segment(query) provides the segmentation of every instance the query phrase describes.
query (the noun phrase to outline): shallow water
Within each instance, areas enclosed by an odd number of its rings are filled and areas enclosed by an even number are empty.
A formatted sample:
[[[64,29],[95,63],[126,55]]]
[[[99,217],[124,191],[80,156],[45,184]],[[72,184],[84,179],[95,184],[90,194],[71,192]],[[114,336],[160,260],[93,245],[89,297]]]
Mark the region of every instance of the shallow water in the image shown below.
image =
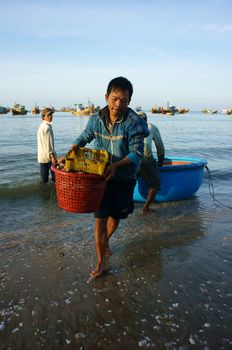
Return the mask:
[[[121,222],[118,230],[112,238],[112,255],[110,273],[96,280],[89,279],[89,272],[95,265],[95,252],[93,234],[94,220],[92,214],[73,214],[58,208],[53,183],[43,186],[39,185],[39,168],[36,162],[36,132],[41,120],[31,115],[19,117],[1,116],[0,162],[1,166],[0,191],[1,214],[0,245],[1,256],[0,279],[1,294],[0,315],[0,349],[137,349],[141,348],[168,349],[232,349],[231,325],[232,316],[231,268],[232,264],[231,251],[232,244],[231,227],[231,150],[232,120],[221,114],[207,116],[200,113],[189,113],[182,116],[166,117],[149,114],[149,119],[159,127],[166,147],[166,153],[171,156],[196,157],[207,159],[214,187],[216,206],[209,192],[209,178],[206,171],[202,185],[194,197],[184,201],[164,203],[154,203],[152,213],[144,218],[140,214],[142,203],[135,203],[135,212],[126,220]],[[84,127],[88,118],[78,118],[67,114],[55,113],[53,127],[58,155],[63,155]]]

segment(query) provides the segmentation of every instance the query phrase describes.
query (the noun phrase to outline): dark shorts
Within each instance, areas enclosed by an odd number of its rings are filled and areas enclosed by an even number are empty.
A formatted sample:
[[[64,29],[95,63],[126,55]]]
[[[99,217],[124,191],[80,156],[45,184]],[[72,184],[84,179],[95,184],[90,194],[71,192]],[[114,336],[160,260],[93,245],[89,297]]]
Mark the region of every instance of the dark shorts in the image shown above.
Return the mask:
[[[106,188],[104,196],[98,211],[94,213],[95,218],[105,218],[110,216],[115,219],[126,219],[129,214],[133,213],[134,207],[133,195],[136,182],[136,179],[129,179],[125,180],[112,180],[108,182]]]
[[[49,178],[49,172],[51,173],[52,181],[55,181],[55,175],[53,171],[52,172],[51,167],[52,163],[50,162],[46,163],[40,163],[40,169],[41,183],[47,183]]]
[[[141,164],[140,172],[139,174],[142,178],[148,187],[151,188],[151,187],[157,189],[155,190],[160,190],[161,183],[160,180],[160,172],[158,164],[155,159],[151,161],[145,161],[142,163]]]

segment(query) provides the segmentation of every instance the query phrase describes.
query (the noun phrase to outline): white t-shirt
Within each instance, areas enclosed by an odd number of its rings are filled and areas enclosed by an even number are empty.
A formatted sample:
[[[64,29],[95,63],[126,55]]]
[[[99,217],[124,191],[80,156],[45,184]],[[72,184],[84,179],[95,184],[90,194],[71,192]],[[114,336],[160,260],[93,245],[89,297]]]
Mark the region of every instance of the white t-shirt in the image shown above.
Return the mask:
[[[38,162],[41,163],[46,163],[50,162],[50,154],[53,153],[56,155],[54,147],[54,139],[52,127],[50,123],[46,121],[43,121],[39,127],[38,129],[37,136],[37,142],[38,158]]]

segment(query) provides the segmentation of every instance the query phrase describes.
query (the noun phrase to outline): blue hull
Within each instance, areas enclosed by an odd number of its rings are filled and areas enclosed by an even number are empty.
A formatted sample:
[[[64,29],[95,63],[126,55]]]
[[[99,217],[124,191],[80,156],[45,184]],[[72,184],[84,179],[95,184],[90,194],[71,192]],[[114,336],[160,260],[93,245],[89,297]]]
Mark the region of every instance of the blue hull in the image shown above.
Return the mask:
[[[166,157],[163,165],[160,169],[161,181],[161,190],[157,194],[154,200],[156,202],[176,201],[185,199],[189,198],[195,194],[198,190],[202,183],[204,174],[204,168],[207,164],[207,161],[204,159],[194,158],[168,157]],[[142,178],[139,178],[136,185],[134,192],[134,201],[144,202],[146,200],[148,189]]]

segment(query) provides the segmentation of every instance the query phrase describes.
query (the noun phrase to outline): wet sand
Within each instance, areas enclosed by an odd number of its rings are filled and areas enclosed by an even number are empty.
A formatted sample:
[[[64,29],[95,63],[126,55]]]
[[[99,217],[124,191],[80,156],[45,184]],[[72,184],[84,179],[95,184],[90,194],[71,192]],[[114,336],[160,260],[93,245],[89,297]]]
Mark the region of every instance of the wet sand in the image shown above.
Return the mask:
[[[196,197],[188,201],[172,203],[159,203],[153,205],[154,211],[146,217],[140,216],[141,204],[136,204],[135,212],[128,220],[123,221],[112,239],[111,271],[102,277],[94,280],[89,278],[89,273],[95,265],[95,252],[93,236],[94,221],[91,214],[85,215],[69,215],[63,212],[62,217],[57,221],[57,212],[61,210],[53,207],[48,211],[47,224],[33,229],[24,225],[23,231],[20,227],[7,235],[8,239],[1,246],[0,284],[1,288],[0,335],[0,349],[34,350],[41,349],[137,349],[144,348],[185,350],[190,349],[232,349],[231,326],[232,322],[231,259],[231,232],[230,215],[224,209],[206,208]]]

